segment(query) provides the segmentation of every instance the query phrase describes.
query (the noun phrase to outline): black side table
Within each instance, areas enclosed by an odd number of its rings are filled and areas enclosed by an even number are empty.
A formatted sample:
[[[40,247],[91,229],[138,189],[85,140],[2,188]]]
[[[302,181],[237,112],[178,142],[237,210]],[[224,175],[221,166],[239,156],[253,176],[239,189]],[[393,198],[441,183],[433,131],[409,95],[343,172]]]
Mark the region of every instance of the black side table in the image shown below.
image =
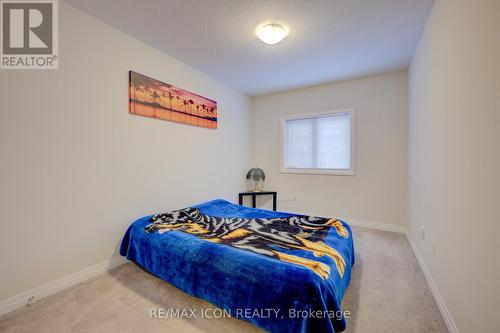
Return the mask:
[[[250,191],[246,191],[248,192],[243,192],[239,193],[239,205],[243,205],[243,197],[246,196],[251,196],[252,198],[252,207],[256,209],[256,197],[260,195],[272,195],[273,197],[273,211],[276,211],[277,205],[277,192],[275,191],[262,191],[258,192]]]

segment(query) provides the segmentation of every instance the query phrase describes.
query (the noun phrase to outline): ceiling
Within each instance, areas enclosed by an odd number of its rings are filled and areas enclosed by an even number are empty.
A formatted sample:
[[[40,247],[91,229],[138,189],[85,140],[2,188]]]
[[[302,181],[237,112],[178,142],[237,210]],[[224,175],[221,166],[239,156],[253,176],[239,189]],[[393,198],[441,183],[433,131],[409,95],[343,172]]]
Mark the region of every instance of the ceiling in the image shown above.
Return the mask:
[[[248,95],[253,96],[407,68],[424,27],[434,0],[65,0],[70,4],[169,55]],[[288,24],[291,34],[281,43],[272,46],[264,44],[256,38],[254,31],[257,25],[265,21],[276,21]]]

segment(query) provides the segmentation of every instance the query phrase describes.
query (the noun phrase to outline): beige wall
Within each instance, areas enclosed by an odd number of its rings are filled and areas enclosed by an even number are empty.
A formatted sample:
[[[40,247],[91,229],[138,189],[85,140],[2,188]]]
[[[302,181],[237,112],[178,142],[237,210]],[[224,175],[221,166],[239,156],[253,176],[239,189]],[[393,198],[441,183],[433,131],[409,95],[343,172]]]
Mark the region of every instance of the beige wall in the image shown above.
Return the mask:
[[[61,2],[60,3],[60,69],[51,71],[0,71],[0,185],[0,300],[104,261],[116,255],[117,247],[129,223],[140,216],[221,197],[234,201],[238,191],[244,188],[244,174],[249,166],[250,132],[249,98],[199,72]],[[213,130],[162,121],[128,114],[128,73],[131,69],[219,101],[219,130]]]
[[[414,240],[460,332],[498,332],[500,325],[498,310],[500,295],[500,248],[498,238],[500,234],[500,29],[499,21],[500,1],[437,0],[410,68],[409,165],[409,223],[410,235]],[[425,240],[421,236],[420,229],[423,224],[426,230]],[[435,255],[432,248],[432,239],[436,240]]]
[[[328,216],[335,216],[403,226],[405,222],[406,215],[407,147],[407,72],[404,71],[287,92],[259,97],[253,99],[252,125],[252,161],[264,169],[268,177],[265,188],[279,190],[279,209]],[[312,113],[345,108],[356,108],[356,176],[348,176],[284,174],[280,173],[280,116]],[[260,202],[265,207],[269,207],[269,203]]]

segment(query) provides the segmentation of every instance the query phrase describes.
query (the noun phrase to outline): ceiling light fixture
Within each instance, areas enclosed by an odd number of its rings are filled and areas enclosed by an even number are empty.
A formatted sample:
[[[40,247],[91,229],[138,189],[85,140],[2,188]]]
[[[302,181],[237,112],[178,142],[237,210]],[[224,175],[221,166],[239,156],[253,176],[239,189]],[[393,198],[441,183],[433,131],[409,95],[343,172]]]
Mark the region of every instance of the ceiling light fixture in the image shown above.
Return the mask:
[[[276,23],[266,23],[268,24],[259,25],[256,29],[256,34],[259,39],[263,42],[269,45],[277,44],[278,43],[288,36],[289,32],[288,28],[283,25]]]

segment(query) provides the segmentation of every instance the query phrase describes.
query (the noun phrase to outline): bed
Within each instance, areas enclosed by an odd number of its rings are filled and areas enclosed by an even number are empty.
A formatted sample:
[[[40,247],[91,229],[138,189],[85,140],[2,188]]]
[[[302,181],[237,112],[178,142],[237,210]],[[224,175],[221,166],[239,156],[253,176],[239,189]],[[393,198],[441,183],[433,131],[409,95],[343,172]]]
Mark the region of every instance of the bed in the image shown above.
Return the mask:
[[[189,294],[207,301],[223,309],[233,317],[248,321],[269,332],[342,332],[346,327],[346,320],[341,308],[341,302],[350,280],[354,256],[353,238],[349,225],[340,220],[308,217],[300,215],[249,208],[218,199],[181,210],[141,218],[130,225],[122,241],[120,253],[150,273],[166,281]]]

